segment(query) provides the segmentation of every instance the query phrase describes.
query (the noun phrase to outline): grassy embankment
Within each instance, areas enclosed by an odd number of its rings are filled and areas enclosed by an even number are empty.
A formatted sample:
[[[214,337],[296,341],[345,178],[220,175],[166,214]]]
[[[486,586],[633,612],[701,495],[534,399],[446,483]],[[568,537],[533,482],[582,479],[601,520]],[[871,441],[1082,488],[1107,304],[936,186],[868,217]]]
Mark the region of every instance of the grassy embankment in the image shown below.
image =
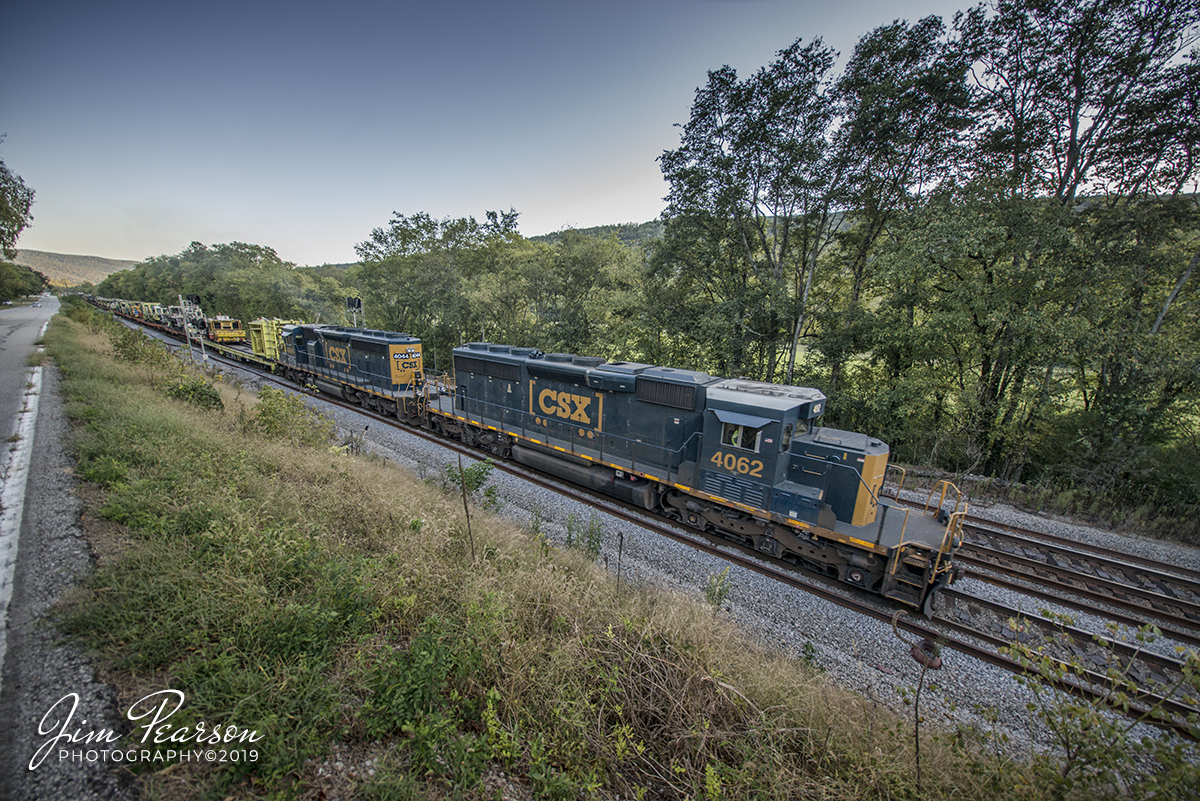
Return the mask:
[[[471,514],[477,558],[472,559],[461,501],[387,463],[332,452],[326,443],[305,444],[303,415],[276,396],[263,400],[218,382],[222,411],[167,397],[192,379],[165,381],[175,367],[118,359],[103,326],[85,311],[56,317],[45,342],[62,371],[81,479],[98,488],[98,570],[65,611],[66,628],[95,648],[109,680],[120,686],[124,704],[167,686],[185,691],[187,703],[171,724],[234,724],[260,732],[258,762],[223,766],[183,763],[143,774],[149,797],[288,797],[449,798],[544,797],[868,799],[1007,798],[1020,773],[1010,764],[951,748],[954,738],[923,735],[918,788],[911,728],[878,706],[833,687],[808,665],[774,656],[747,642],[702,604],[646,587],[618,586],[578,550],[556,550],[539,534],[476,510]]]

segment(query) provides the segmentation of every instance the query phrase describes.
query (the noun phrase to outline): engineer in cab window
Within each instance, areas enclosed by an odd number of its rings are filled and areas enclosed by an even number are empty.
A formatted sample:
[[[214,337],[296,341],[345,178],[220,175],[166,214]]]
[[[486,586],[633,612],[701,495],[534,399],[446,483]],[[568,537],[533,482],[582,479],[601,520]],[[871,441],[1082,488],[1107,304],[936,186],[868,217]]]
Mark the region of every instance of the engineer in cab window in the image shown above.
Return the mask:
[[[758,452],[759,437],[760,433],[759,429],[751,428],[739,425],[723,423],[722,441],[726,446],[754,452]]]

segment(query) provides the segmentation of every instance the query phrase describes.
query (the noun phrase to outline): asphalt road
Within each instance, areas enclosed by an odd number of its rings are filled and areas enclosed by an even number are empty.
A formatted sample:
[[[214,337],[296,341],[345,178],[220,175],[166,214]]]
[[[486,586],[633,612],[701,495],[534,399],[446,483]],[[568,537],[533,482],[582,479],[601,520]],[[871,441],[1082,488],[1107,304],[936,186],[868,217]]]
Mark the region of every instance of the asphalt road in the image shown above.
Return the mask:
[[[52,366],[35,373],[25,364],[44,325],[57,310],[58,300],[46,299],[40,308],[25,306],[0,307],[0,420],[7,426],[4,464],[4,518],[14,530],[0,532],[0,598],[3,616],[3,659],[0,687],[0,799],[62,801],[70,799],[133,799],[133,781],[128,771],[100,756],[101,744],[85,742],[88,735],[103,730],[124,731],[113,688],[100,682],[87,656],[55,630],[55,606],[91,568],[92,556],[79,525],[82,504],[75,492],[74,461],[63,447],[68,427],[57,391],[57,374]],[[13,467],[18,456],[28,470]]]
[[[25,377],[28,371],[24,361],[34,349],[34,344],[44,326],[58,309],[59,303],[56,298],[41,299],[41,307],[26,305],[0,306],[0,421],[5,421],[4,434],[6,438],[12,430],[12,423],[21,404]]]

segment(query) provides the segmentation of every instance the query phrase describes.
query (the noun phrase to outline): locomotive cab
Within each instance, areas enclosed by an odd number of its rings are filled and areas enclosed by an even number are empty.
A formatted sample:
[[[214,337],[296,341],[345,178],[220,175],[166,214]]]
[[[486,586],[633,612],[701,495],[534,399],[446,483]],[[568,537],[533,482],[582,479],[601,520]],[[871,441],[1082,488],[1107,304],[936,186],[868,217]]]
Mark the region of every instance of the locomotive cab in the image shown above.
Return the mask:
[[[703,451],[700,461],[702,491],[758,509],[767,510],[784,520],[832,529],[838,519],[848,522],[873,516],[873,503],[859,503],[862,448],[838,455],[813,452],[813,421],[823,413],[826,397],[816,389],[728,379],[708,388]],[[874,494],[867,492],[868,500],[873,502]]]

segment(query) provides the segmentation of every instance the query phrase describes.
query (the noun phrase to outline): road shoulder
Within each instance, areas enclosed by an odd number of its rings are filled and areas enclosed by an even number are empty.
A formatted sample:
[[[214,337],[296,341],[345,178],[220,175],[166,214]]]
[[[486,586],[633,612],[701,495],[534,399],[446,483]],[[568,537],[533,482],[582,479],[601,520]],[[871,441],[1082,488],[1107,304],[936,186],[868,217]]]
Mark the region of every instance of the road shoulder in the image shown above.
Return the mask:
[[[56,630],[55,621],[60,605],[91,570],[94,559],[80,522],[83,507],[74,473],[74,461],[65,447],[69,426],[58,390],[58,373],[51,365],[43,373],[43,389],[28,480],[7,633],[8,642],[0,698],[0,740],[10,745],[0,751],[0,797],[16,799],[134,799],[134,780],[127,770],[99,755],[105,744],[70,741],[100,730],[125,732],[114,689],[100,681],[87,653]],[[73,693],[79,700],[64,734],[67,713],[74,703]],[[39,748],[47,752],[33,770],[29,767],[40,757]]]

